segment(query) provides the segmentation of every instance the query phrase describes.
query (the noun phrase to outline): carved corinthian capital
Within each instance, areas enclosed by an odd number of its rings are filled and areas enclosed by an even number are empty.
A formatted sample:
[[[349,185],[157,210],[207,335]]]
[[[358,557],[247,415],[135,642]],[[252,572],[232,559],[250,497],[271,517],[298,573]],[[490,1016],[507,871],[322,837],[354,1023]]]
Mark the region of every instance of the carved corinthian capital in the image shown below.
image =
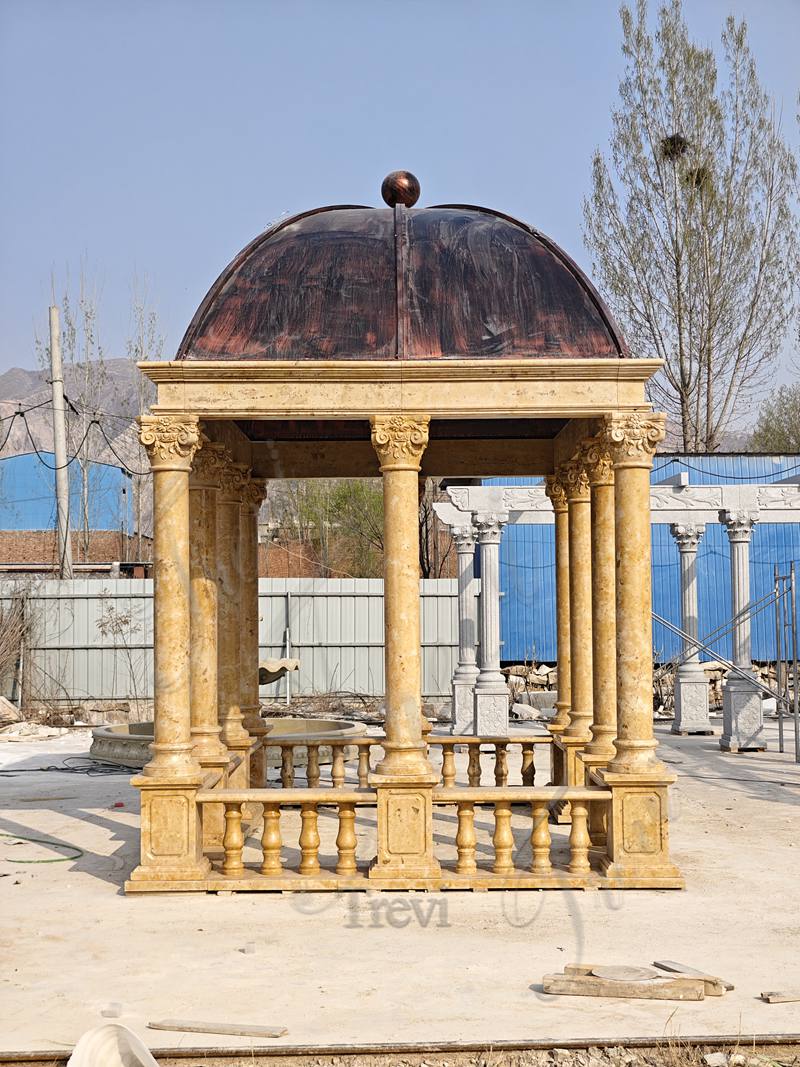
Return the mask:
[[[563,464],[561,468],[561,475],[565,488],[568,502],[588,501],[590,497],[590,487],[587,469],[581,457],[577,457]]]
[[[552,503],[554,512],[562,512],[567,510],[567,499],[565,487],[560,474],[546,475],[545,484],[545,493]]]
[[[653,458],[657,445],[665,438],[665,417],[662,413],[649,412],[645,413],[633,412],[631,413],[605,415],[603,428],[599,436],[607,446],[612,456],[615,467],[651,467]]]
[[[614,485],[614,480],[612,455],[607,443],[601,435],[587,441],[584,447],[582,455],[590,486]]]
[[[141,416],[139,421],[140,425],[139,438],[141,444],[146,451],[153,470],[173,470],[190,471],[195,453],[202,447],[198,419],[192,416],[183,416]]]
[[[220,486],[222,498],[231,501],[237,501],[241,502],[249,481],[248,469],[246,465],[227,461],[220,475]]]
[[[750,542],[753,526],[758,520],[758,512],[742,510],[722,510],[720,514],[721,521],[725,524],[729,541]]]
[[[373,447],[379,459],[381,471],[392,470],[404,470],[419,471],[422,455],[428,443],[429,416],[415,416],[395,415],[393,416],[374,416],[371,421],[372,429],[371,439]]]
[[[265,479],[251,477],[248,482],[244,490],[243,503],[253,511],[258,512],[260,509],[266,495],[267,484]]]
[[[680,552],[696,552],[700,541],[705,533],[705,524],[681,523],[673,523],[670,528],[672,535],[676,542]]]
[[[473,524],[457,526],[451,527],[451,535],[455,544],[458,553],[474,553],[475,547],[477,532]]]
[[[503,529],[509,518],[508,513],[502,512],[478,512],[473,514],[474,525],[477,531],[479,544],[499,544],[501,539]]]
[[[211,441],[202,433],[200,439],[200,450],[195,454],[192,464],[192,483],[196,488],[204,487],[219,488],[221,478],[231,457],[223,444]]]

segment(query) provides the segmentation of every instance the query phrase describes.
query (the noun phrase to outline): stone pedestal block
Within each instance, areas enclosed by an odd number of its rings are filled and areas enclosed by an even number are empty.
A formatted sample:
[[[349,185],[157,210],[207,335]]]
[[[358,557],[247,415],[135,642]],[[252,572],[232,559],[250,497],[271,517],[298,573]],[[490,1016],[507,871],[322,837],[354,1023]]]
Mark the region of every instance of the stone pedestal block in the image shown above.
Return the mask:
[[[475,733],[475,709],[474,686],[477,675],[477,668],[473,676],[464,678],[454,677],[452,684],[452,703],[453,707],[451,732],[456,735],[471,734]]]
[[[392,878],[430,878],[441,874],[441,869],[433,851],[432,790],[439,777],[435,774],[406,782],[399,782],[375,773],[369,783],[378,790],[377,815],[378,837],[376,858],[369,871],[370,879]]]
[[[490,736],[507,735],[509,730],[509,705],[507,688],[503,684],[502,689],[494,690],[487,688],[476,688],[474,694],[474,733],[478,736]]]
[[[210,871],[210,862],[203,856],[200,812],[195,797],[201,779],[168,782],[142,775],[132,778],[132,784],[141,790],[141,864],[132,872],[129,882],[194,880],[205,878]]]
[[[675,685],[675,716],[671,730],[674,734],[712,734],[713,730],[709,716],[709,687],[704,671],[699,668],[678,669]]]
[[[766,750],[767,744],[763,731],[763,713],[761,695],[746,679],[737,676],[728,678],[723,689],[723,731],[720,740],[720,748],[726,751],[734,752],[755,750],[760,751]]]

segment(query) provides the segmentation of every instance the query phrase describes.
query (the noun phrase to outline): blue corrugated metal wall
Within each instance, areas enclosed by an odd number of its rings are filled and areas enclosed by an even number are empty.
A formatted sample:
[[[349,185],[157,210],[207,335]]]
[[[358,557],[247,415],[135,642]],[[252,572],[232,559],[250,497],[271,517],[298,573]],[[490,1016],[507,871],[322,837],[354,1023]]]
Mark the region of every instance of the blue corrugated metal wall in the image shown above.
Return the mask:
[[[556,660],[554,538],[552,525],[506,527],[500,549],[502,657],[507,661],[519,662],[534,659],[551,662]],[[659,482],[682,471],[688,471],[690,484],[769,484],[800,472],[800,456],[734,455],[658,455],[655,461],[651,482]],[[731,615],[730,562],[729,542],[723,525],[709,524],[698,551],[699,626],[701,638],[726,625]],[[751,600],[753,604],[772,590],[776,562],[787,572],[790,560],[800,563],[800,524],[757,524],[754,529],[751,545]],[[679,626],[680,622],[679,555],[667,524],[653,524],[653,605],[655,613]],[[757,661],[775,658],[773,609],[770,605],[752,618],[752,655]],[[663,626],[653,623],[654,650],[658,659],[670,658],[679,651],[679,639]],[[488,479],[483,484],[510,485],[541,484],[538,478]],[[725,658],[731,657],[730,635],[708,642]]]

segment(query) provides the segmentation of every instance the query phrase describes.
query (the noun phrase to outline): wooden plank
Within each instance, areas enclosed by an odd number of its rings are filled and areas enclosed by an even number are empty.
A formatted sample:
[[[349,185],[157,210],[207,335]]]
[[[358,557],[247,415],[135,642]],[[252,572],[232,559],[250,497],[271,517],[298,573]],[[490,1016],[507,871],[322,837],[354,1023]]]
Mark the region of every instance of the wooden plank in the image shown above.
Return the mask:
[[[665,960],[652,962],[654,967],[686,977],[702,978],[706,983],[706,995],[721,995],[726,991],[731,991],[735,988],[732,983],[710,974],[674,961]],[[718,993],[714,990],[719,986],[723,987]]]
[[[570,974],[548,974],[543,977],[543,991],[548,994],[602,997],[630,999],[641,999],[687,1001],[700,1001],[704,999],[704,983],[701,979],[683,978],[633,982],[613,981],[588,975]]]
[[[278,1038],[286,1035],[289,1031],[284,1027],[276,1027],[240,1024],[212,1023],[198,1022],[176,1019],[167,1019],[159,1021],[146,1023],[149,1029],[194,1033],[215,1034],[230,1036],[245,1036],[267,1038]]]
[[[789,1003],[800,1002],[800,990],[796,991],[770,992],[762,992],[760,995],[761,999],[768,1003]]]

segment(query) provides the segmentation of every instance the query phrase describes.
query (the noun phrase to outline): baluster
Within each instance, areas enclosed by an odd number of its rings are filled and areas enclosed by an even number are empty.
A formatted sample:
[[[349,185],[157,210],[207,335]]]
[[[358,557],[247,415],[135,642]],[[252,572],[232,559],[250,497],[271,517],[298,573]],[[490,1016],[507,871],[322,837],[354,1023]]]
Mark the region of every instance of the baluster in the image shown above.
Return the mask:
[[[260,784],[262,788],[267,788],[269,785],[269,747],[265,737],[262,742],[263,756],[263,771],[262,780]]]
[[[455,785],[456,775],[456,766],[454,745],[445,743],[442,747],[442,757],[443,755],[442,768],[443,786],[446,788],[451,788]]]
[[[299,841],[301,852],[301,859],[299,870],[300,874],[314,874],[320,872],[320,866],[318,856],[320,841],[318,830],[318,814],[315,802],[301,804],[301,819],[302,823]]]
[[[307,743],[307,783],[310,788],[318,788],[320,784],[320,770],[319,745],[315,743]]]
[[[531,838],[532,860],[532,872],[548,873],[552,871],[552,865],[550,857],[551,837],[549,826],[549,813],[547,801],[533,801],[532,806],[532,831]]]
[[[495,813],[495,826],[493,840],[495,855],[493,870],[495,874],[507,874],[513,871],[513,864],[512,859],[514,840],[511,828],[511,803],[507,801],[496,801],[494,805]]]
[[[281,856],[280,808],[278,803],[264,803],[263,822],[263,829],[261,841],[263,856],[263,860],[260,870],[262,875],[271,875],[280,874],[282,870]]]
[[[588,827],[590,839],[593,846],[601,847],[607,845],[607,806],[603,803],[595,802],[589,804],[589,822]]]
[[[480,743],[468,745],[468,783],[470,787],[479,787],[481,783],[481,762]]]
[[[283,745],[281,751],[281,782],[283,788],[291,788],[294,784],[294,745]]]
[[[570,873],[583,874],[590,871],[588,852],[590,841],[587,825],[588,816],[587,803],[583,801],[571,800],[571,812],[572,824],[569,838],[570,850],[570,858],[569,869]]]
[[[533,787],[535,782],[535,771],[534,760],[535,746],[533,742],[522,742],[522,753],[521,776],[522,785],[528,787]]]
[[[458,851],[457,872],[467,874],[475,872],[477,868],[476,857],[476,837],[474,825],[474,802],[459,802],[457,806],[458,814],[458,827],[456,839],[457,851]]]
[[[360,743],[358,747],[358,783],[360,787],[365,788],[369,786],[370,762],[370,742]]]
[[[339,807],[339,827],[336,842],[338,853],[338,860],[336,872],[341,875],[351,875],[357,873],[356,855],[355,812],[355,805],[351,803],[341,803]]]
[[[245,870],[242,859],[242,855],[244,844],[244,836],[242,830],[242,805],[238,802],[224,802],[224,809],[225,829],[223,839],[224,859],[222,869],[224,874],[234,877],[239,877],[243,875]]]
[[[496,742],[494,746],[495,748],[495,783],[497,787],[507,787],[508,781],[507,742]]]
[[[345,771],[344,748],[343,744],[338,744],[332,743],[332,783],[335,788],[343,787],[345,780]]]

